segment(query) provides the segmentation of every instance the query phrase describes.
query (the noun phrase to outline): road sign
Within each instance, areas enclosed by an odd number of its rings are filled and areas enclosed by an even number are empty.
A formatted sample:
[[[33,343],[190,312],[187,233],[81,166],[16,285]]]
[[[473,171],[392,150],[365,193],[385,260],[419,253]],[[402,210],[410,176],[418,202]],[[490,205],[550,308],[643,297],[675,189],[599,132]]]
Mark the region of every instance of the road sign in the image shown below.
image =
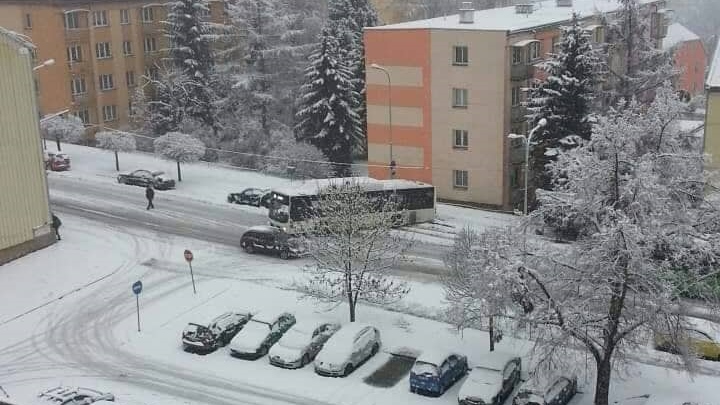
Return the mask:
[[[193,258],[193,254],[190,250],[186,249],[184,252],[184,257],[187,262],[192,262]]]
[[[132,285],[132,289],[134,293],[134,294],[138,295],[141,293],[143,286],[141,281],[137,281]]]

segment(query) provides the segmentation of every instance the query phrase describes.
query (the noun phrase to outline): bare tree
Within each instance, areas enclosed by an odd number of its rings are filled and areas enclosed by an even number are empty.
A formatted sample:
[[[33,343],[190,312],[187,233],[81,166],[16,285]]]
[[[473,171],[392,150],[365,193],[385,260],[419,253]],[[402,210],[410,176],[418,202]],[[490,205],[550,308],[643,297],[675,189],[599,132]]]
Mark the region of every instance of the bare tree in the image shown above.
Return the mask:
[[[118,152],[131,152],[136,150],[136,145],[135,138],[132,134],[118,131],[104,131],[96,134],[95,137],[99,148],[110,150],[114,152],[116,167],[116,171],[119,171],[119,163]]]
[[[85,133],[85,128],[81,119],[74,115],[70,115],[66,117],[57,116],[40,122],[41,130],[45,135],[45,136],[54,138],[56,142],[58,151],[61,151],[61,141],[68,142],[77,142],[81,140]]]
[[[154,146],[155,152],[159,154],[166,159],[175,161],[177,165],[178,181],[182,181],[180,163],[188,163],[198,161],[204,154],[206,149],[203,143],[199,140],[189,135],[177,132],[170,132],[154,140]]]
[[[393,202],[393,193],[383,191],[368,193],[361,181],[340,182],[320,190],[318,197],[306,211],[313,224],[313,235],[304,238],[315,264],[306,268],[308,279],[302,290],[308,296],[324,302],[340,304],[344,302],[348,303],[350,323],[355,321],[357,304],[361,302],[383,305],[396,302],[409,292],[408,284],[389,277],[389,272],[397,266],[412,242],[402,238],[391,230],[398,217],[397,204]]]

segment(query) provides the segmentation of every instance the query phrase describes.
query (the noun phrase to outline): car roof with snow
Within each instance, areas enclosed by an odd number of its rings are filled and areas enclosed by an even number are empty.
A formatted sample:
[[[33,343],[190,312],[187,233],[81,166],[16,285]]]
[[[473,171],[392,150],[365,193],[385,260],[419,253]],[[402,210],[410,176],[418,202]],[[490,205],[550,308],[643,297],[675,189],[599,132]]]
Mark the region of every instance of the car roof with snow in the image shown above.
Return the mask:
[[[323,351],[342,351],[352,347],[354,343],[354,339],[357,334],[365,328],[369,327],[373,327],[372,325],[363,323],[357,323],[353,322],[342,326],[327,342]]]
[[[273,226],[265,225],[258,225],[248,228],[248,231],[252,231],[266,233],[279,233],[281,230],[278,228]]]
[[[416,361],[423,362],[439,366],[451,355],[457,356],[459,358],[463,356],[455,352],[450,351],[436,350],[423,350],[421,354],[418,357]]]
[[[481,399],[485,402],[490,403],[493,397],[502,389],[503,379],[502,372],[498,370],[478,367],[471,370],[461,388],[458,397],[461,400],[467,398],[477,398]]]
[[[250,316],[248,312],[226,312],[212,319],[208,324],[209,325],[214,323],[221,327],[225,327],[236,321],[240,317],[248,317]]]
[[[285,315],[294,316],[288,312],[283,312],[275,313],[269,312],[271,313],[258,313],[253,316],[250,321],[257,323],[262,323],[271,325],[278,321],[281,316]]]

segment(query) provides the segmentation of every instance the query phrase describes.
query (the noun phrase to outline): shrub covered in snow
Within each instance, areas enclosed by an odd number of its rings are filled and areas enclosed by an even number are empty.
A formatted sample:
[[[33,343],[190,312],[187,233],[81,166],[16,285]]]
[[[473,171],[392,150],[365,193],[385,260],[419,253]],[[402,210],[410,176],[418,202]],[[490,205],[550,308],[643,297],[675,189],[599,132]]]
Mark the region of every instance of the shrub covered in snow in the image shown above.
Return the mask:
[[[57,116],[40,122],[41,130],[45,137],[53,138],[56,142],[58,151],[61,151],[61,147],[60,142],[77,143],[84,139],[85,127],[81,119],[73,115],[68,115],[67,117]]]
[[[188,163],[198,161],[204,155],[206,148],[204,144],[199,140],[189,135],[177,132],[170,132],[158,138],[154,141],[154,146],[155,152],[166,159],[175,161],[177,163],[178,177],[178,181],[182,181],[180,166],[181,163]]]
[[[118,152],[130,152],[136,150],[136,145],[135,138],[132,134],[118,131],[104,131],[102,132],[98,132],[95,136],[96,141],[99,148],[110,150],[114,152],[116,165],[116,170],[119,170]]]
[[[269,155],[273,157],[267,159],[263,166],[263,170],[268,173],[285,176],[286,175],[298,178],[325,178],[331,176],[333,171],[324,154],[317,147],[301,141],[296,141],[290,137],[286,137],[275,144]]]

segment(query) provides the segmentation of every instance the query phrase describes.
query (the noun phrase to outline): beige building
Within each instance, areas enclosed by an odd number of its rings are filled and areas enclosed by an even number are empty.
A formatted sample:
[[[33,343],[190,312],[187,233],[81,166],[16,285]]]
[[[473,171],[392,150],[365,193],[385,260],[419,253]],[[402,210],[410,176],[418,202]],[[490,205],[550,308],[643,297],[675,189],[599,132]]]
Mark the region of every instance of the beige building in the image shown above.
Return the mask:
[[[618,0],[555,0],[534,4],[474,11],[470,3],[464,3],[459,13],[449,16],[369,28],[365,29],[366,65],[379,64],[388,74],[378,69],[367,68],[368,139],[369,175],[376,178],[387,178],[390,171],[386,167],[393,159],[397,166],[397,177],[422,181],[435,185],[439,199],[507,210],[521,205],[524,156],[522,140],[509,141],[508,133],[526,134],[528,130],[523,103],[526,89],[543,77],[537,65],[560,41],[560,28],[571,20],[573,12],[579,13],[596,46],[604,46],[608,14],[620,8]],[[642,17],[648,19],[657,48],[661,46],[666,31],[665,0],[643,0]],[[610,62],[616,72],[622,64],[619,52],[611,54]]]
[[[705,123],[704,150],[707,157],[707,168],[714,171],[720,171],[720,43],[715,50],[710,69],[705,86],[707,99]]]
[[[0,264],[54,243],[55,235],[51,231],[48,192],[40,139],[37,103],[33,73],[33,46],[16,33],[0,28],[0,95],[0,146]]]

